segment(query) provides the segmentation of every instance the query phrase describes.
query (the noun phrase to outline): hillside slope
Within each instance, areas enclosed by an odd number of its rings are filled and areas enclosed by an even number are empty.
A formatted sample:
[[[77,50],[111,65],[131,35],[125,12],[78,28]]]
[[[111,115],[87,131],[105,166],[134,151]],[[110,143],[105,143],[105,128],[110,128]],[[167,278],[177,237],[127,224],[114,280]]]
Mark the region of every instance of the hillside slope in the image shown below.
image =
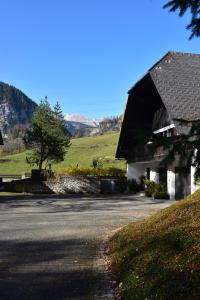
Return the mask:
[[[5,83],[1,82],[0,83],[0,127],[3,132],[6,133],[16,125],[21,125],[30,123],[32,118],[33,113],[37,106],[38,105],[34,102],[18,89]]]
[[[120,299],[133,300],[142,300],[146,299],[150,300],[187,300],[195,300],[200,299],[200,189],[196,193],[177,203],[168,208],[163,210],[144,221],[132,223],[121,230],[112,238],[110,248],[110,253],[112,260],[112,268],[119,284],[118,291]]]
[[[122,168],[126,168],[124,162],[115,160],[115,154],[118,140],[119,136],[119,133],[110,133],[105,135],[90,137],[85,137],[72,140],[72,145],[69,150],[64,161],[63,162],[53,166],[53,169],[61,173],[69,166],[75,166],[78,164],[80,167],[83,166],[87,167],[91,165],[93,158],[102,158],[103,162],[105,166],[114,166]],[[30,167],[26,164],[25,160],[26,152],[21,153],[7,156],[0,156],[0,174],[19,174],[30,171]]]

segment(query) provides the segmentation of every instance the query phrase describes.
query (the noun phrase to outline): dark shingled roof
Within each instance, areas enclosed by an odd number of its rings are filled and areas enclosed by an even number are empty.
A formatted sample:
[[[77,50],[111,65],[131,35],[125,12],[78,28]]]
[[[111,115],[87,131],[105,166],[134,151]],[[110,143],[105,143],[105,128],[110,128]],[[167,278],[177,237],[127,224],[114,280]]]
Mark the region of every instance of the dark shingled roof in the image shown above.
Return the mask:
[[[159,93],[166,108],[171,116],[172,119],[181,118],[189,120],[196,119],[200,117],[200,54],[191,54],[183,53],[169,52],[162,60],[151,69],[149,70],[150,74]]]
[[[134,95],[139,84],[144,81],[145,76],[150,76],[163,103],[169,115],[171,120],[176,119],[194,120],[200,118],[200,54],[195,54],[175,52],[168,52],[165,56],[158,61],[152,68],[148,70],[147,74],[133,86],[129,92],[129,98],[127,104],[124,121],[122,127],[116,157],[121,158],[126,157],[123,153],[123,149],[126,136],[125,132],[129,125],[126,119],[127,110],[130,105],[130,101],[134,101]],[[175,121],[176,127],[179,133],[184,133],[185,128]]]

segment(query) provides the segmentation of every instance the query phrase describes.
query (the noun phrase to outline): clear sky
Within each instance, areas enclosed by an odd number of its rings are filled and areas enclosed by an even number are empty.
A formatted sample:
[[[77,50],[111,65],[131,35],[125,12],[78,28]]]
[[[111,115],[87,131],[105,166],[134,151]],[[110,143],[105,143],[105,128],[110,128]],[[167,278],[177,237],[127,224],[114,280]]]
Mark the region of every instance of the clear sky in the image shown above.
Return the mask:
[[[120,114],[123,110],[128,90],[141,75],[157,60],[169,50],[200,53],[200,39],[188,40],[190,32],[184,29],[190,19],[188,14],[183,18],[178,18],[177,13],[169,13],[161,8],[167,0],[75,0],[0,0],[1,17],[0,22],[1,33],[0,38],[0,80],[15,86],[21,90],[37,103],[47,95],[52,106],[58,99],[65,113],[77,113],[95,118]]]

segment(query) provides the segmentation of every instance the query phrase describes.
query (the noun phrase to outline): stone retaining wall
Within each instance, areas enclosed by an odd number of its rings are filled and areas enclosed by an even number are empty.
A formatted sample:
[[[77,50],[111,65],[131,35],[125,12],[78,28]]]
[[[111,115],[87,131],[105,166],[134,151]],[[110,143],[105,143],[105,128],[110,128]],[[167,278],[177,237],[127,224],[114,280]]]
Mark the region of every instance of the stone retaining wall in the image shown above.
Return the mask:
[[[46,181],[41,181],[29,178],[29,179],[16,180],[11,182],[7,183],[4,187],[6,191],[21,192],[31,193],[36,194],[53,194],[51,193],[60,194],[100,194],[100,193],[104,194],[121,193],[126,191],[126,178],[106,178],[86,177],[64,176],[60,176],[60,177]]]
[[[53,192],[57,194],[76,193],[80,193],[99,194],[100,192],[100,180],[96,178],[75,177],[73,176],[61,176],[56,180],[49,180],[45,183]]]

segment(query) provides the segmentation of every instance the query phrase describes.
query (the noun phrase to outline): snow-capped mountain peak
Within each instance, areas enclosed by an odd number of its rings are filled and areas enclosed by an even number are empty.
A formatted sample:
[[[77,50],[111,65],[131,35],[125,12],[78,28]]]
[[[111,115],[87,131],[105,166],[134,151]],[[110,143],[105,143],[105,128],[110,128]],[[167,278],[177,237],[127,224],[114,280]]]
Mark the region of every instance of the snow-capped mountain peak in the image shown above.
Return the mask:
[[[91,118],[84,116],[72,113],[68,113],[64,115],[64,117],[65,121],[69,122],[73,122],[80,123],[86,125],[90,127],[97,127],[98,123],[99,122],[97,122]]]

